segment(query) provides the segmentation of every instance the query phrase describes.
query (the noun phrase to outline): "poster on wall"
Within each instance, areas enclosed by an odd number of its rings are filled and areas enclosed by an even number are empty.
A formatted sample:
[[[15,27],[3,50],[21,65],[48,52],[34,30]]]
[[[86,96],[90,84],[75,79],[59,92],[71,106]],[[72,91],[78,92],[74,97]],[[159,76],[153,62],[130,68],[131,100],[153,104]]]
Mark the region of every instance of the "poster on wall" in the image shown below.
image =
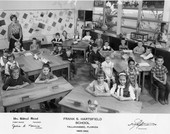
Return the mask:
[[[32,10],[34,11],[28,10],[18,10],[20,11],[15,10],[15,11],[10,10],[6,10],[0,11],[0,40],[4,40],[7,39],[7,32],[8,26],[11,22],[10,17],[13,13],[14,14],[17,16],[17,19],[21,25],[23,30],[23,40],[26,40],[31,39],[34,37],[35,37],[40,40],[42,44],[45,44],[52,41],[50,40],[52,39],[54,34],[58,32],[61,34],[63,30],[67,31],[69,35],[70,34],[74,34],[74,10],[66,9],[60,10],[62,9],[57,9],[59,10]]]

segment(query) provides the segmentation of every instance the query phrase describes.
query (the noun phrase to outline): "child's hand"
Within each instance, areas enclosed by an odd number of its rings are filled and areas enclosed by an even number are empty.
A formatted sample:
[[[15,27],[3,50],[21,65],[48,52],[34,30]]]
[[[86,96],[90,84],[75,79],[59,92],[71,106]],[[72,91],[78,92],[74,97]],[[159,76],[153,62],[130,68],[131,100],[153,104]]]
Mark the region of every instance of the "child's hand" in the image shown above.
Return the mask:
[[[93,92],[93,94],[96,98],[98,95],[98,93],[97,92]]]
[[[49,83],[50,82],[48,78],[47,80],[46,78],[45,83]]]

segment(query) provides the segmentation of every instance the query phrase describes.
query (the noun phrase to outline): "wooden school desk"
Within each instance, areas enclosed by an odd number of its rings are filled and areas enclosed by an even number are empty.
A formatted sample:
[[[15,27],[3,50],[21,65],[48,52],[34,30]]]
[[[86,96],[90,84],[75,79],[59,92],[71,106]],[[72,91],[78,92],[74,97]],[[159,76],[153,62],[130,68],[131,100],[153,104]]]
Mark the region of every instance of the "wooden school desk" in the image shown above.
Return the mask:
[[[59,77],[59,79],[53,82],[46,84],[35,84],[35,83],[21,89],[20,89],[5,91],[2,90],[1,92],[3,104],[3,108],[4,107],[6,112],[8,112],[15,109],[20,108],[27,106],[28,106],[42,102],[56,98],[59,98],[64,96],[70,92],[73,88],[73,86],[62,77]]]
[[[4,112],[4,106],[3,108],[2,98],[0,94],[0,113],[3,112]]]
[[[19,64],[22,69],[28,76],[39,74],[41,71],[43,63],[41,61],[37,60],[34,59],[32,55],[28,55],[30,56],[21,56],[16,58],[16,60]],[[68,61],[64,61],[60,56],[56,56],[48,54],[42,54],[42,58],[43,57],[49,60],[50,62],[50,66],[52,71],[61,69],[66,68],[68,68],[68,81],[70,78],[70,62]]]
[[[142,84],[141,88],[143,92],[145,81],[145,77],[147,73],[148,75],[148,72],[150,72],[152,68],[155,64],[153,61],[149,60],[144,60],[144,59],[140,57],[141,56],[137,54],[133,54],[131,55],[134,60],[139,64],[139,68],[140,72],[143,72],[142,80]],[[113,52],[114,54],[114,58],[111,59],[114,64],[114,68],[118,73],[123,71],[127,69],[128,65],[128,61],[124,60],[122,57],[122,55],[120,51],[115,51]],[[107,55],[103,53],[103,52],[100,54],[105,55]],[[143,65],[146,64],[145,63],[149,65],[147,66]]]
[[[115,113],[116,111],[122,113],[140,113],[142,105],[142,102],[132,101],[120,101],[116,99],[113,97],[95,97],[90,94],[87,92],[81,87],[77,87],[74,89],[59,102],[59,103],[61,106],[61,108],[62,112],[75,113],[80,112],[84,112],[84,113],[88,112],[88,103],[87,103],[89,99],[93,101],[96,100],[97,100],[98,104],[99,104],[99,108],[98,112],[101,113],[108,113],[112,112]],[[77,101],[81,102],[83,104],[80,106],[75,106],[74,104],[74,100]]]
[[[63,48],[65,49],[70,46],[72,46],[72,50],[79,51],[83,51],[84,55],[84,60],[86,60],[86,50],[88,49],[89,43],[85,41],[80,41],[73,45],[72,45],[74,41],[73,39],[69,39],[71,40],[67,40],[63,42]]]

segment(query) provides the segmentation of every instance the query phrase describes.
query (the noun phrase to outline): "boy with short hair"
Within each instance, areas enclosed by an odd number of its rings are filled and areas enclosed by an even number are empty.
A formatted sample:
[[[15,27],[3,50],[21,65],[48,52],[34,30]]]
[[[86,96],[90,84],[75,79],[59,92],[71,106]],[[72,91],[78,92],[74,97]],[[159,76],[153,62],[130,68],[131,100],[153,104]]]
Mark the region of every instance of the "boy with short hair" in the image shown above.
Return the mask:
[[[152,70],[154,81],[154,83],[157,87],[158,85],[159,91],[159,98],[158,98],[160,103],[163,105],[166,104],[168,104],[168,98],[170,90],[170,87],[168,83],[167,82],[167,75],[168,71],[166,67],[163,65],[164,61],[163,57],[162,56],[158,56],[157,58],[156,56],[156,65],[152,68],[151,72]]]

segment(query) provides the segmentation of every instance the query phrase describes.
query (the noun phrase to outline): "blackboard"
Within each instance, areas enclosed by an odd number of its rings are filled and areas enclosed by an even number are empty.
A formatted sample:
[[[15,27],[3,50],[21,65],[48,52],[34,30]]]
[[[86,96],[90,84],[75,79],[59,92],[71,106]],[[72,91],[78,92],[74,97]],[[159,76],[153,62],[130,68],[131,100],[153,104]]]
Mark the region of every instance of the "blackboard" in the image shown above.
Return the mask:
[[[104,7],[104,1],[102,0],[94,0],[94,7]]]

